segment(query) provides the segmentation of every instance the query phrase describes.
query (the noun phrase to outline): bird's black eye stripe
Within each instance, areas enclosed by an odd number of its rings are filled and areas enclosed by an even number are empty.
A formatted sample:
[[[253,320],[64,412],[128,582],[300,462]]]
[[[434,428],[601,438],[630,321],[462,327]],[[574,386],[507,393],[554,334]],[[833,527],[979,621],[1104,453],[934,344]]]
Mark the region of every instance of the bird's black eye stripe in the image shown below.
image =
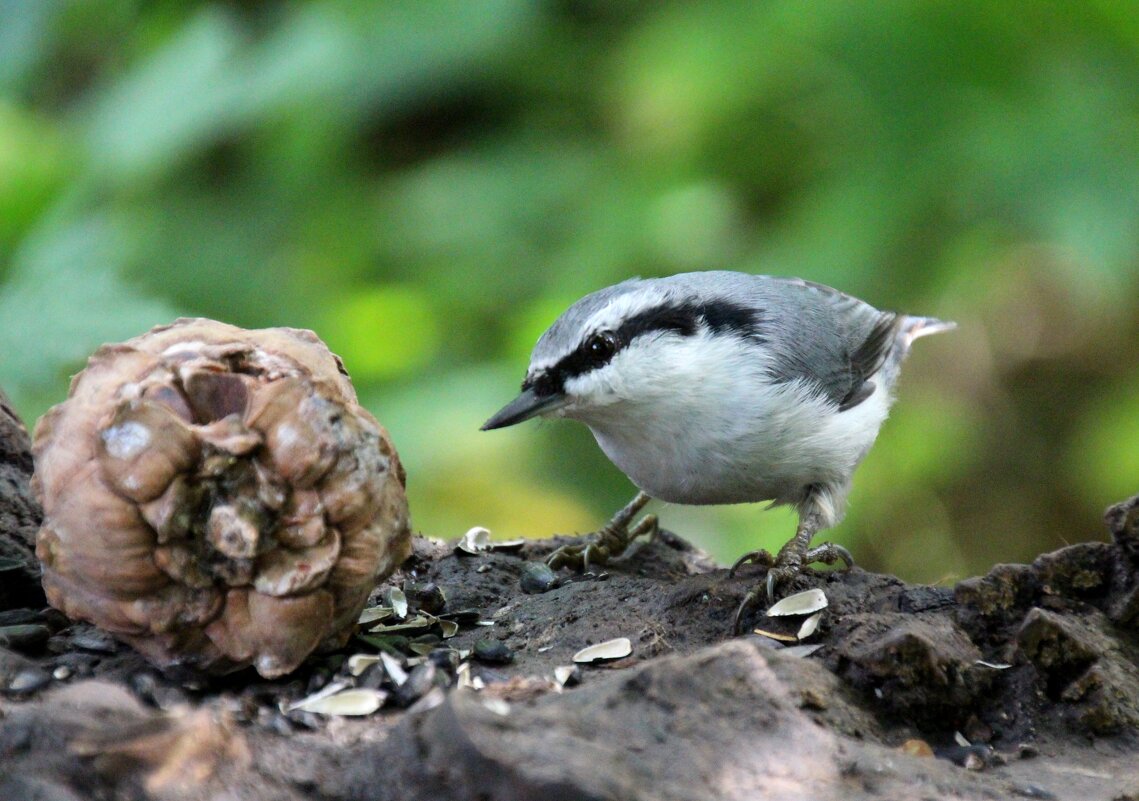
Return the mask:
[[[646,309],[624,320],[616,329],[595,332],[586,337],[579,346],[546,371],[529,378],[523,385],[523,389],[531,389],[541,397],[564,391],[565,380],[603,366],[638,337],[655,332],[671,332],[685,337],[694,335],[703,323],[713,335],[732,335],[764,342],[762,313],[753,307],[726,299],[721,299],[701,303],[691,301],[667,304]]]

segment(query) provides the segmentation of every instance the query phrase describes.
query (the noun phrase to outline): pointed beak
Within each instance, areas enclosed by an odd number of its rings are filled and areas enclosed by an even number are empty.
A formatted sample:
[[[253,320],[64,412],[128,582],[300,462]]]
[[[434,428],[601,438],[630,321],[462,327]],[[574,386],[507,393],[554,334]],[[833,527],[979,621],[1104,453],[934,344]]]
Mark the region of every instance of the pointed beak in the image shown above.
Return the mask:
[[[526,389],[515,399],[504,407],[483,424],[480,430],[486,431],[511,426],[531,418],[560,408],[566,404],[569,400],[561,393],[550,396],[540,397],[531,389]]]

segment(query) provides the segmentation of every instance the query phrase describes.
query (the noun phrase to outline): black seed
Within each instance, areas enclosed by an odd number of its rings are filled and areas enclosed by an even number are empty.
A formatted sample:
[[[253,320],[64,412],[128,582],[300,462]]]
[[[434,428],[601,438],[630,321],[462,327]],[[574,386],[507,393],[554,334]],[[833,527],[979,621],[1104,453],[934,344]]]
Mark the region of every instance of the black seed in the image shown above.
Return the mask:
[[[529,594],[538,594],[543,593],[555,587],[557,583],[557,577],[553,570],[543,561],[529,561],[523,567],[520,577],[520,584],[523,592]]]
[[[514,659],[514,653],[500,641],[491,639],[481,639],[475,642],[472,653],[473,657],[480,662],[502,665],[511,663]]]

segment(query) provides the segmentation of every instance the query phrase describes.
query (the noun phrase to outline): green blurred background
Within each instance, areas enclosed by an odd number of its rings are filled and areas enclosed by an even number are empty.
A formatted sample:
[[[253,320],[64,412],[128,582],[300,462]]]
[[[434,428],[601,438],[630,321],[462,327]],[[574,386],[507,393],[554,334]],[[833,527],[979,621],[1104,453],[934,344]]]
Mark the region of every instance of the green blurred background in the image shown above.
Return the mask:
[[[1139,489],[1139,15],[1133,2],[819,2],[568,0],[240,2],[93,0],[0,0],[0,383],[29,422],[65,396],[68,377],[101,342],[127,338],[179,315],[205,315],[248,327],[287,325],[312,328],[343,356],[365,403],[390,430],[406,463],[414,523],[426,535],[450,538],[479,523],[502,537],[591,530],[631,496],[633,488],[602,456],[584,426],[558,422],[480,434],[478,426],[517,390],[534,340],[563,308],[585,293],[624,278],[721,267],[800,276],[837,286],[882,307],[958,320],[958,332],[920,342],[907,366],[894,414],[855,480],[849,517],[834,533],[868,567],[895,571],[909,580],[945,581],[1102,533],[1101,509]],[[778,547],[795,528],[792,513],[749,507],[660,507],[664,523],[728,561],[750,547]]]

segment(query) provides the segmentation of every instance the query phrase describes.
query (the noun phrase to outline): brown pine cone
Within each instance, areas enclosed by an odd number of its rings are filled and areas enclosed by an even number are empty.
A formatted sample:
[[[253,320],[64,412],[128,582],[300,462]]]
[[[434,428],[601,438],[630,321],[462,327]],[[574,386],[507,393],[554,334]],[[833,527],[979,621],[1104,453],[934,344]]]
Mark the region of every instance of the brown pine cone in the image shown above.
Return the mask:
[[[35,488],[46,515],[36,541],[48,601],[70,617],[90,621],[128,643],[160,665],[183,664],[220,673],[251,665],[268,679],[291,672],[316,648],[343,646],[372,588],[410,554],[410,539],[403,468],[384,428],[360,405],[341,362],[309,331],[281,328],[250,331],[205,319],[182,319],[127,342],[100,348],[72,382],[68,400],[49,411],[35,428]]]

